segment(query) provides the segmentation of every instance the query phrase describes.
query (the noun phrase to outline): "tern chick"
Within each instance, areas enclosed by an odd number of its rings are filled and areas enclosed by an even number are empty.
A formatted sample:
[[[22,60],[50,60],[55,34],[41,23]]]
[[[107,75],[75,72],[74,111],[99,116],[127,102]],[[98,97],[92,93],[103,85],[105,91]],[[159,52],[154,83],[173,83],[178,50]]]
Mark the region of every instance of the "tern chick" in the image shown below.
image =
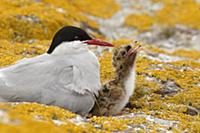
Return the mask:
[[[95,105],[91,112],[92,115],[105,115],[105,116],[118,114],[125,106],[128,102],[134,91],[135,77],[135,62],[138,50],[139,50],[141,46],[136,46],[138,47],[134,48],[133,49],[131,45],[127,45],[119,48],[114,51],[113,60],[113,65],[115,69],[115,75],[114,79],[104,84],[101,88]]]

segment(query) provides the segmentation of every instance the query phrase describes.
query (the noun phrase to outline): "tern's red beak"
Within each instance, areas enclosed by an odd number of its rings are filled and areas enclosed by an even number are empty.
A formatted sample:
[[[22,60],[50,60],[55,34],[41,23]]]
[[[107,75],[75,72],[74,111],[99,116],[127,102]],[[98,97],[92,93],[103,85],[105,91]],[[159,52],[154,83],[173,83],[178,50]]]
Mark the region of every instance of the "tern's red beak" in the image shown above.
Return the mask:
[[[104,46],[113,47],[113,44],[103,41],[96,39],[91,39],[93,40],[89,40],[83,41],[89,45],[91,45]]]

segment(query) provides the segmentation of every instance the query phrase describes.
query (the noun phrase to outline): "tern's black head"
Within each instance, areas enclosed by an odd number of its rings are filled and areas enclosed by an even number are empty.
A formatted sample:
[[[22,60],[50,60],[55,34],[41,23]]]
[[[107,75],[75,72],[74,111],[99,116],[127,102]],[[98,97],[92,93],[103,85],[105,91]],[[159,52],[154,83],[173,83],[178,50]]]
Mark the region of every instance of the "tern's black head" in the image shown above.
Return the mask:
[[[61,44],[63,42],[67,42],[79,40],[82,41],[87,40],[91,40],[92,38],[82,29],[77,27],[71,26],[66,26],[62,28],[55,34],[55,35],[53,39],[50,47],[47,52],[49,54],[51,54],[57,46]]]

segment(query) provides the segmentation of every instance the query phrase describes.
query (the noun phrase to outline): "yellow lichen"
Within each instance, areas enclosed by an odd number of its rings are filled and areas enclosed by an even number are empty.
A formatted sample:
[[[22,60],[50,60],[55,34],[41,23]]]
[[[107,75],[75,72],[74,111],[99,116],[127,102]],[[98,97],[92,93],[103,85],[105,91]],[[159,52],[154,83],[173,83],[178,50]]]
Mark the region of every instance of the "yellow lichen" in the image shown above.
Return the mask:
[[[190,58],[197,60],[200,59],[200,52],[197,50],[189,50],[181,49],[170,52],[167,51],[156,47],[154,46],[145,46],[145,49],[148,51],[156,53],[160,53],[172,56],[177,56],[181,57]]]
[[[31,39],[51,39],[56,31],[61,27],[68,25],[80,25],[85,22],[90,27],[94,28],[98,28],[98,24],[94,21],[88,18],[86,14],[89,14],[104,18],[107,18],[113,15],[117,11],[119,10],[119,6],[112,0],[94,1],[96,0],[80,1],[72,1],[58,0],[60,1],[52,0],[46,0],[38,2],[26,0],[12,1],[6,0],[2,0],[0,3],[0,13],[1,11],[0,20],[0,39],[5,39],[15,41],[25,41]],[[112,5],[112,8],[109,7]]]
[[[99,59],[100,63],[100,68],[101,66],[100,71],[101,69],[100,73],[102,82],[105,82],[113,78],[114,76],[114,74],[113,69],[114,71],[112,64],[112,54],[108,52],[105,52],[103,56]]]
[[[126,24],[130,26],[133,26],[139,29],[140,30],[148,30],[152,25],[153,24],[161,24],[170,26],[174,26],[178,24],[182,24],[192,28],[199,29],[200,29],[200,25],[198,20],[200,19],[200,11],[199,13],[200,4],[199,4],[194,0],[181,0],[177,1],[171,0],[157,0],[153,2],[162,2],[164,5],[165,6],[161,9],[157,11],[155,11],[153,15],[141,14],[134,14],[127,16],[126,20]]]
[[[83,132],[103,132],[105,131],[95,130],[97,129],[93,126],[89,124],[84,125],[84,124],[79,126],[69,121],[72,118],[76,117],[76,115],[67,111],[67,110],[52,106],[47,106],[34,103],[22,103],[18,104],[10,103],[11,104],[0,103],[0,109],[6,111],[8,114],[7,118],[9,122],[8,123],[0,121],[0,128],[2,133],[13,132],[17,132],[24,133],[28,132],[32,133],[37,132],[47,132],[51,133],[60,132],[78,132],[76,133]],[[61,125],[58,125],[53,122],[54,120],[59,121],[63,122],[62,123]]]
[[[101,125],[103,129],[105,129],[111,131],[118,131],[127,129],[127,126],[126,125],[128,121],[126,120],[124,120],[120,119],[120,120],[116,118],[108,117],[95,117],[91,118],[91,121],[96,123],[97,124]]]
[[[83,0],[77,0],[75,1],[71,1],[79,10],[85,12],[83,13],[88,13],[95,16],[103,18],[108,18],[110,17],[121,8],[119,6],[114,0],[107,0],[97,1],[91,0],[87,0],[81,1]]]
[[[116,40],[111,43],[113,43],[115,47],[120,47],[122,45],[126,45],[131,43],[135,41],[134,40],[120,39],[121,40]]]
[[[132,119],[120,119],[112,117],[97,117],[95,116],[91,118],[90,121],[95,123],[101,126],[102,128],[102,129],[114,132],[115,131],[119,131],[128,129],[128,126],[126,125],[135,124],[140,124],[145,123],[147,122],[145,118],[141,117],[135,117]]]
[[[172,55],[183,57],[189,58],[187,57],[195,59],[200,59],[200,52],[196,50],[187,50],[179,49],[181,50],[177,50],[172,53]]]
[[[76,115],[71,113],[68,111],[57,107],[51,106],[44,106],[39,104],[33,103],[32,104],[28,103],[23,103],[25,104],[18,104],[10,106],[9,111],[9,112],[12,116],[16,114],[18,115],[16,116],[22,115],[24,117],[30,117],[32,118],[37,117],[42,120],[51,120],[55,119],[56,120],[60,120],[64,121],[68,118],[72,118],[76,116]]]
[[[134,14],[127,16],[125,23],[129,26],[132,26],[142,31],[149,30],[149,29],[152,25],[154,22],[154,18],[146,14]]]
[[[12,43],[6,40],[0,40],[0,45],[1,43],[0,50],[0,67],[3,66],[5,66],[14,63],[18,60],[23,58],[27,58],[42,54],[43,53],[45,52],[47,48],[50,44],[50,41],[44,41],[46,40],[41,41],[37,41],[31,44],[23,43]]]

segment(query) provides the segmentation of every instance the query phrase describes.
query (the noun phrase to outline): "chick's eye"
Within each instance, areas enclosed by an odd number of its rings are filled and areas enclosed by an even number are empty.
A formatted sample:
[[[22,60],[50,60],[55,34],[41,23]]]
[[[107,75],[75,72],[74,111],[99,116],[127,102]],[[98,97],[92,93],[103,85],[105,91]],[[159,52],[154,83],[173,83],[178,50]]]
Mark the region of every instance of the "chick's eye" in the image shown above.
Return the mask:
[[[131,47],[129,44],[126,48],[127,52],[128,51],[132,48]]]
[[[123,56],[127,53],[124,51],[122,51],[121,54]]]

